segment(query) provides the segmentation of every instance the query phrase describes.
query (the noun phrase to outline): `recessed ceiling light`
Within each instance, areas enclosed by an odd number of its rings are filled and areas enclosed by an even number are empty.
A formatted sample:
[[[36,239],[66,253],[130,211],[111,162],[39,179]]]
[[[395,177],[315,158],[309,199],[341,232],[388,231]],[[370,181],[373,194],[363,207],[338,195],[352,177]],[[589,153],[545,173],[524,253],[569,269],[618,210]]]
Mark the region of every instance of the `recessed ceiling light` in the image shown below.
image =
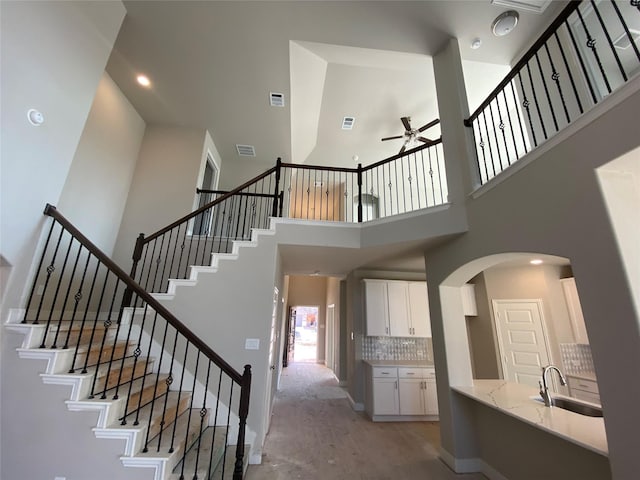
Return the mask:
[[[480,38],[476,38],[472,40],[470,47],[475,50],[481,47],[482,42]]]
[[[141,86],[146,87],[150,87],[151,83],[149,79],[146,75],[141,74],[137,76],[137,81]]]
[[[539,259],[534,259],[530,261],[530,264],[537,265],[539,265],[543,263],[543,260]]]
[[[491,27],[492,31],[495,36],[504,36],[510,33],[517,25],[519,16],[518,12],[511,10],[512,11],[507,11],[498,16],[493,22]]]

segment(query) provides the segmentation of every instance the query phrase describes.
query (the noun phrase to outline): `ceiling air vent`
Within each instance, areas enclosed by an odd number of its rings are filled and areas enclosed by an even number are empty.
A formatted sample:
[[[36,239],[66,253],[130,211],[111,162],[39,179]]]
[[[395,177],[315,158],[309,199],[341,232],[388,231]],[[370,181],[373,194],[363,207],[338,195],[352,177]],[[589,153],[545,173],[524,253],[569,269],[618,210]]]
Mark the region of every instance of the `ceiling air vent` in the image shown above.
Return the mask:
[[[623,32],[618,38],[613,41],[614,46],[621,50],[626,50],[632,45],[626,32]],[[629,29],[629,33],[634,43],[637,43],[640,38],[640,31],[635,30],[633,29]]]
[[[270,104],[271,106],[280,107],[284,107],[285,103],[284,98],[284,94],[280,93],[270,92]]]
[[[342,129],[345,130],[351,130],[353,127],[355,121],[355,117],[344,117],[343,120],[342,125]]]
[[[236,146],[237,152],[239,156],[244,156],[255,157],[256,155],[254,146],[248,145],[241,145],[237,144]]]

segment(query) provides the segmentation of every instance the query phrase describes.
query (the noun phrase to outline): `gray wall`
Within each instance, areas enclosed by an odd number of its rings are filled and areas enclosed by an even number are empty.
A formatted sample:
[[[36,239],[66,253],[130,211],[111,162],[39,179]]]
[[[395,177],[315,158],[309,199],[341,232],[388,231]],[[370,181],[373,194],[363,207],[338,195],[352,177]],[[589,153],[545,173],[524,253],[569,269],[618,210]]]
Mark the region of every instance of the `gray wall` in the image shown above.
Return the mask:
[[[459,286],[496,261],[489,256],[506,252],[544,253],[568,258],[572,265],[581,298],[604,410],[612,470],[615,478],[632,478],[640,468],[640,461],[634,449],[640,413],[635,406],[640,400],[640,384],[631,381],[622,391],[617,383],[619,378],[637,378],[636,366],[640,363],[640,342],[639,325],[616,240],[594,170],[639,145],[640,140],[633,121],[640,106],[640,80],[636,78],[617,95],[593,110],[536,152],[535,161],[523,161],[523,166],[468,201],[469,232],[442,246],[426,252],[427,275],[429,283],[436,369],[439,382],[440,408],[442,447],[460,458],[481,455],[472,439],[486,433],[486,426],[475,423],[451,396],[445,385],[472,381],[468,352],[452,334],[465,319],[448,300],[450,288]],[[441,54],[451,57],[452,51]],[[538,461],[532,457],[531,466]]]

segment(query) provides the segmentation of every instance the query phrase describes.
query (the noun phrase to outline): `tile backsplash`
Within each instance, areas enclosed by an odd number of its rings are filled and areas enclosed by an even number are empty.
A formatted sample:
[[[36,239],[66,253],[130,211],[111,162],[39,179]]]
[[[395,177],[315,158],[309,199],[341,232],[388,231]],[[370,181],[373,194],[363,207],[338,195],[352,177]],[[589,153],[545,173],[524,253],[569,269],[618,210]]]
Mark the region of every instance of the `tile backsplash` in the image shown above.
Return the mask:
[[[432,361],[432,343],[430,338],[400,337],[372,337],[366,336],[362,338],[362,359],[367,360],[411,360]]]
[[[560,343],[560,350],[565,374],[578,374],[588,372],[594,372],[594,366],[590,347],[588,344],[566,343]]]

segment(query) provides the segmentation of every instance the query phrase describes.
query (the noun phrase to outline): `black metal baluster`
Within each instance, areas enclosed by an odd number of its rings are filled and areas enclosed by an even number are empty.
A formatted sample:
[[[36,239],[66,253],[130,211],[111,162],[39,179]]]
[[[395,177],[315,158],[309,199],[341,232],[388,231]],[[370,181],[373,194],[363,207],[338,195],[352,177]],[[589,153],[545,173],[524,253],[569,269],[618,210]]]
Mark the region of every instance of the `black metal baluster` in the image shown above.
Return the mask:
[[[89,310],[90,301],[92,296],[95,285],[97,272],[94,272],[93,281],[92,279],[84,314],[81,322],[79,336],[75,346],[72,362],[69,373],[74,373],[74,369],[80,344],[84,330]],[[91,254],[87,250],[87,260],[78,292],[74,297],[76,301],[75,303],[73,317],[75,317],[79,303],[82,298],[82,288],[91,258]],[[95,321],[94,323],[94,328],[91,333],[90,339],[88,343],[87,357],[89,354],[92,346],[93,336],[95,332]],[[70,331],[69,329],[66,340],[64,348],[68,348],[68,344],[70,336]]]
[[[152,326],[149,338],[149,344],[148,346],[144,371],[141,377],[141,394],[140,394],[137,407],[135,408],[136,414],[133,424],[135,426],[139,425],[139,419],[141,411],[142,393],[144,389],[147,377],[148,361],[150,357],[157,321],[158,313],[154,311]],[[139,377],[135,377],[135,368],[139,357],[142,353],[142,336],[143,332],[141,327],[141,330],[137,348],[134,354],[134,366],[129,384],[127,398],[125,408],[125,412],[128,410],[132,395],[134,380]],[[155,394],[157,387],[157,380],[154,387],[154,398],[152,399],[149,417],[149,427],[150,426],[153,415],[155,403]],[[148,439],[150,428],[148,428],[147,431],[147,439]],[[163,345],[160,361],[164,350],[164,342]],[[158,367],[158,376],[160,371],[160,363]],[[165,334],[168,323],[165,323]],[[138,355],[135,354],[139,351]]]
[[[489,175],[485,150],[485,143],[482,135],[482,131],[480,123],[479,117],[474,120],[473,123],[477,129],[480,140],[477,144],[476,149],[476,153],[479,146],[482,154],[482,162],[484,166],[485,174],[485,182],[490,178]],[[482,177],[482,172],[479,164],[478,169],[480,177]],[[480,158],[479,155],[477,155],[479,162]],[[426,187],[426,181],[425,184]]]
[[[544,89],[548,102],[550,113],[551,113],[556,133],[559,129],[557,120],[553,106],[545,77],[544,71],[543,71],[539,57],[538,52],[536,52],[535,57],[537,63]],[[536,98],[535,94],[533,98]]]
[[[200,359],[200,351],[198,350],[196,354],[196,363],[193,375],[193,383],[191,392],[190,405],[188,410],[187,425],[184,442],[187,446],[189,437],[189,431],[191,423],[192,414],[193,408],[194,395],[196,390],[197,377]],[[182,464],[181,477],[185,476],[184,475],[185,462],[183,460]],[[177,416],[176,418],[176,424],[177,422]],[[205,398],[206,400],[206,393]]]
[[[574,94],[577,104],[581,114],[584,113],[583,107],[580,98],[574,79],[563,48],[559,37],[557,31],[554,34],[554,35],[566,69]]]
[[[157,259],[155,260],[156,264],[156,269],[151,287],[152,288],[151,292],[156,291],[156,282],[162,261],[166,233],[161,236],[160,248]],[[162,278],[160,278],[160,284],[157,291],[162,291],[162,284],[163,286]]]
[[[545,42],[544,46],[550,64],[552,69],[552,74],[551,78],[556,84],[558,91],[562,104],[564,110],[567,123],[570,123],[571,121],[565,99],[560,83],[560,75],[556,68],[554,63],[547,43]]]
[[[614,57],[622,75],[624,82],[628,82],[628,78],[615,47],[598,8],[595,2],[591,0],[591,4],[597,16],[599,22],[601,26]]]
[[[514,102],[514,107],[517,114],[518,119],[518,123],[520,130],[522,138],[524,151],[528,154],[527,143],[527,139],[525,135],[522,122],[523,122],[520,113],[519,103],[516,95],[515,88],[513,84],[513,79],[510,83],[513,98]]]
[[[213,418],[214,418],[213,433],[211,442],[210,455],[209,461],[208,474],[207,478],[211,478],[213,471],[213,458],[215,439],[217,427],[217,422],[220,400],[220,396],[222,380],[222,370],[220,370],[218,384],[217,392],[215,396],[216,400],[216,404],[215,411]]]
[[[115,277],[114,289],[111,301],[105,322],[105,331],[103,341],[103,346],[106,342],[107,328],[111,325],[112,321],[111,318],[114,311],[115,301],[118,295],[118,289],[120,285],[120,281]],[[97,383],[100,365],[100,361],[96,366],[96,371],[92,383],[90,398],[94,398],[96,391],[95,391]],[[122,313],[120,312],[117,323],[115,338],[118,338],[121,326],[121,319]],[[108,373],[111,369],[114,352],[112,351],[107,369]],[[102,393],[101,399],[106,399],[106,389],[104,389]],[[134,305],[136,304],[138,298],[136,294]],[[117,399],[117,394],[113,399]],[[128,337],[127,339],[127,346],[128,344]]]
[[[499,104],[499,96],[496,96],[495,99],[499,122],[498,127],[501,131],[505,148],[505,154],[507,158],[507,167],[509,164],[509,156],[505,130],[505,126]],[[501,169],[504,170],[505,166],[504,168],[502,161],[502,156],[500,154],[500,158]],[[500,153],[500,148],[498,143],[498,149],[499,155]],[[498,142],[497,137],[496,140]],[[491,106],[490,109],[491,111]]]
[[[538,145],[530,110],[530,102],[527,97],[525,89],[524,84],[521,77],[521,72],[518,72],[518,76],[520,84],[523,94],[523,101],[522,105],[524,106],[526,110],[530,128],[531,134],[533,138],[535,148]]]
[[[517,149],[517,145],[515,135],[514,128],[509,109],[506,93],[506,86],[502,91],[505,108],[507,113],[507,117],[511,133],[514,148],[515,156],[515,162],[518,158]],[[507,148],[507,160],[509,165],[511,165],[510,155]],[[506,144],[506,139],[505,142]]]
[[[544,122],[541,112],[534,86],[529,61],[526,65],[530,84],[535,107],[538,114],[538,116],[545,140],[548,139],[546,128]]]
[[[435,194],[435,186],[433,176],[433,169],[432,150],[428,148],[428,161],[429,169],[428,173],[430,178],[432,197],[432,206],[436,205]],[[429,206],[428,203],[427,206]]]
[[[225,477],[226,463],[226,454],[227,446],[229,443],[229,439],[228,437],[229,431],[228,428],[225,434],[225,439],[224,446],[225,444],[224,452],[222,458],[222,464],[221,477],[223,478]],[[230,387],[230,391],[228,405],[232,405],[233,396],[233,392],[235,384],[236,383],[232,382]],[[230,421],[231,408],[227,408],[227,419],[226,424],[229,425]]]
[[[52,274],[56,269],[55,262],[61,241],[64,231],[64,230],[61,224],[61,228],[53,255],[50,263],[46,269],[47,273],[40,300],[36,315],[33,324],[39,324],[39,319],[43,304],[46,294],[48,287],[49,282]],[[45,330],[45,334],[40,348],[45,348],[46,334],[49,328],[50,320],[47,323]],[[55,224],[56,224],[55,219],[52,224],[52,231]],[[26,322],[26,318],[27,312],[25,312],[25,324]],[[44,259],[44,252],[43,257]],[[35,282],[34,287],[35,289]]]
[[[401,162],[402,157],[400,157],[400,158],[392,162],[393,164],[395,179],[396,202],[396,213],[400,213],[401,204],[399,196],[399,192],[398,169],[398,163]],[[393,186],[390,185],[390,195],[392,195]]]
[[[64,301],[61,309],[57,332],[54,338],[54,342],[51,348],[57,348],[57,342],[64,318],[66,308],[69,298],[73,284],[73,281],[79,260],[83,247],[80,243],[79,248],[73,265],[72,272],[70,276],[68,284],[66,293],[64,297]],[[74,319],[72,315],[68,329],[67,335],[69,335],[71,329],[73,325]],[[75,239],[71,236],[70,248],[73,243]],[[61,276],[60,282],[62,282],[62,274]],[[55,301],[54,304],[55,307]]]
[[[440,195],[440,204],[444,203],[444,194],[442,186],[442,182],[441,171],[442,171],[440,161],[440,157],[438,149],[440,144],[436,146],[435,151],[437,170],[438,176],[438,180]]]
[[[491,146],[489,130],[488,129],[488,125],[486,117],[486,110],[485,108],[482,112],[483,121],[485,128],[485,132],[487,140],[487,147],[489,152],[489,156],[491,161],[492,173],[493,171],[492,177],[496,175],[495,163],[493,155],[493,150]]]
[[[182,265],[183,257],[184,259],[185,249],[187,248],[188,234],[188,222],[184,222],[184,231],[182,237],[182,241],[180,245],[180,254],[178,263],[176,271],[176,278],[180,278],[180,274]],[[187,254],[187,258],[185,262],[188,266],[188,252]]]
[[[406,193],[404,187],[404,181],[405,177],[404,172],[404,166],[403,159],[409,157],[403,156],[396,161],[400,164],[400,169],[401,173],[400,177],[402,182],[398,183],[396,175],[396,191],[398,192],[402,188],[402,192],[403,202],[403,209],[404,207],[403,213],[407,212],[406,207]],[[400,209],[400,205],[398,202],[398,209]],[[397,165],[396,167],[396,173],[397,175]]]
[[[188,351],[189,341],[186,341],[185,346],[185,350],[183,358],[182,371],[178,393],[178,397],[177,402],[179,406],[180,400],[183,390],[183,386],[186,368]],[[171,437],[171,444],[169,449],[169,453],[174,452],[177,423],[178,422],[174,422]],[[167,401],[166,399],[163,411],[166,411]],[[158,443],[158,452],[160,446]]]
[[[173,252],[171,256],[171,260],[169,268],[168,277],[171,277],[173,274],[173,267],[177,249],[179,241],[180,235],[180,230],[182,226],[183,225],[180,225],[175,228],[176,232],[175,242],[174,245]]]
[[[415,154],[413,158],[414,160],[414,170],[415,174],[417,199],[418,208],[422,208],[422,204],[420,198],[420,188],[418,170],[417,154]],[[421,151],[419,152],[422,157],[423,154],[423,150],[419,150]]]
[[[202,433],[204,429],[204,421],[207,413],[206,402],[207,395],[210,376],[211,366],[211,361],[209,360],[208,364],[203,396],[203,400],[202,407],[200,411],[200,433],[197,440],[196,455],[194,473],[193,480],[197,480],[198,465],[199,465],[202,437]],[[186,459],[187,448],[185,448],[184,458]],[[183,459],[183,466],[185,462]]]
[[[118,359],[120,364],[120,368],[118,372],[118,377],[115,388],[114,399],[119,398],[119,392],[122,382],[122,374],[127,357],[124,355],[122,359]],[[109,363],[109,367],[105,376],[105,381],[103,397],[108,389],[108,384],[109,376],[111,372],[115,354],[115,348],[111,353],[111,359]],[[126,343],[128,345],[130,344],[132,331],[135,318],[135,309],[132,315],[127,334]],[[148,304],[145,303],[143,309],[143,318],[140,327],[140,336],[144,329],[148,307]],[[135,360],[140,354],[139,342],[138,340],[136,348],[133,353]],[[121,419],[121,426],[126,424],[127,410]]]
[[[101,307],[103,302],[109,275],[111,271],[107,268],[99,299],[96,310],[96,324],[94,327],[94,333],[96,328],[98,320],[98,314],[101,310]],[[96,364],[98,366],[100,365],[105,343],[106,342],[107,332],[108,327],[111,325],[111,321],[108,317],[104,323],[104,327],[103,334],[97,359]],[[81,371],[82,374],[86,374],[89,360],[89,354],[85,358],[84,364]],[[93,344],[93,332],[92,337],[89,344]],[[98,261],[98,267],[102,264]]]
[[[591,81],[590,77],[583,59],[578,45],[572,30],[570,26],[566,20],[564,23],[567,30],[573,45],[575,53],[579,61],[582,71],[584,80],[585,80],[589,89],[592,98],[593,104],[597,104],[598,102],[596,94]]]
[[[150,259],[149,262],[149,268],[147,273],[147,277],[143,287],[145,290],[149,290],[149,281],[151,277],[151,269],[152,271],[155,256],[155,252],[157,243],[157,239],[153,239],[153,246]]]
[[[626,22],[617,5],[615,0],[611,0],[611,4],[615,10],[630,43],[633,48],[637,58],[640,62],[640,52],[635,42]],[[640,13],[640,0],[631,0],[631,5],[633,6],[635,1],[636,6]]]
[[[576,11],[585,32],[587,39],[586,47],[590,48],[599,67],[604,82],[608,92],[610,94],[612,90],[607,77],[599,55],[596,48],[596,41],[591,35],[587,27],[581,12],[579,8]]]
[[[51,238],[55,222],[56,221],[51,220],[51,224],[49,230],[36,271],[36,275],[32,284],[24,314],[22,322],[23,324],[27,323],[27,317],[35,291],[36,287],[38,283],[38,279],[42,270],[42,267],[46,253],[48,250],[50,238]],[[38,319],[36,315],[35,321],[31,324],[38,324]],[[44,297],[44,291],[41,296]]]

